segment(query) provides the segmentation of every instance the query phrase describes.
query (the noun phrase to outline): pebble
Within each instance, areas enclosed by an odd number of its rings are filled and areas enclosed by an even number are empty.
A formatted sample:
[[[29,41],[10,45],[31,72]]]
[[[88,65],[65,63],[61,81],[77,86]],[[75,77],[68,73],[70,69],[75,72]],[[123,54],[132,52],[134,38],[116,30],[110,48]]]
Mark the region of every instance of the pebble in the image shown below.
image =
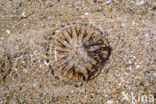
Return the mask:
[[[131,67],[130,65],[128,68],[129,71],[132,71],[133,69],[132,65]]]
[[[102,86],[104,86],[105,85],[103,81],[101,85]]]
[[[34,84],[32,85],[35,87],[38,85]]]
[[[18,69],[17,68],[14,69],[17,73]]]
[[[114,101],[110,100],[108,100],[106,104],[114,104]]]
[[[155,33],[154,38],[156,41],[156,35]]]
[[[121,82],[125,82],[125,79],[122,77],[120,77]]]
[[[108,0],[105,2],[108,6],[111,2],[111,0]]]
[[[151,77],[149,76],[145,79],[150,82],[151,81]]]
[[[90,13],[86,12],[85,11],[85,15],[88,15]]]
[[[139,69],[140,67],[140,65],[136,65],[136,68]]]
[[[24,69],[23,71],[25,74],[28,73],[28,69]]]
[[[144,36],[148,37],[150,35],[148,33]]]
[[[146,3],[145,2],[144,0],[143,0],[139,2],[136,2],[136,5],[140,6]]]
[[[140,42],[138,40],[136,44],[138,44],[139,46]]]
[[[98,2],[96,1],[98,0],[93,0],[94,3]]]
[[[13,55],[13,58],[17,57],[17,54],[15,52]]]
[[[9,34],[10,34],[10,30],[6,30],[6,33]]]
[[[50,7],[54,6],[56,4],[54,3],[50,3]]]
[[[46,61],[44,61],[44,64],[47,66],[49,66],[49,63]]]
[[[48,16],[48,19],[51,20],[52,18],[52,16]]]
[[[22,12],[22,17],[26,17],[28,16],[24,13],[26,12]]]
[[[55,76],[55,79],[57,80],[61,79],[57,76]]]
[[[124,60],[124,63],[127,65],[132,65],[132,63],[133,62],[129,61]]]

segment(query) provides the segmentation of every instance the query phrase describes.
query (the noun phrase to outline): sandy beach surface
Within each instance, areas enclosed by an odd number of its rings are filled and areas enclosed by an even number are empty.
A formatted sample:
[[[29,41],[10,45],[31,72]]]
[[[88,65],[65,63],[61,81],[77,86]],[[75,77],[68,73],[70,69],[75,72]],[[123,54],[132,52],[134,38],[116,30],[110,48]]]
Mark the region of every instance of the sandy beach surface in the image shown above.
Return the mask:
[[[156,0],[0,0],[0,104],[155,104],[154,99],[156,96]],[[61,27],[73,22],[80,23],[86,23],[95,27],[102,31],[104,36],[107,38],[112,49],[109,59],[99,75],[93,79],[87,82],[85,81],[77,82],[69,79],[61,75],[47,66],[50,64],[46,61],[46,52],[45,48],[50,42],[46,39],[53,35],[53,33],[62,29]]]

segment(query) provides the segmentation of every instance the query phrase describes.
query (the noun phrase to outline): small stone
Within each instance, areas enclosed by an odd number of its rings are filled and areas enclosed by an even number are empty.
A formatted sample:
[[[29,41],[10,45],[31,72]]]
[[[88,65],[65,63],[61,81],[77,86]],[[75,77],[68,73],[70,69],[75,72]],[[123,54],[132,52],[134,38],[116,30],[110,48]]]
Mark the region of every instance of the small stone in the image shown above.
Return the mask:
[[[80,87],[84,85],[82,84],[84,83],[80,82],[76,84],[75,83],[75,87]]]
[[[48,16],[48,19],[51,20],[52,18],[52,16]]]
[[[23,70],[24,73],[28,73],[28,70],[26,69]]]
[[[151,77],[149,76],[145,79],[150,82],[151,81]]]
[[[151,9],[156,10],[156,6],[155,6]]]
[[[101,86],[104,86],[105,85],[103,81],[101,84]]]
[[[155,33],[154,38],[156,41],[156,35]]]
[[[136,2],[136,5],[140,6],[146,3],[145,2],[144,0],[143,0],[139,2]]]
[[[34,84],[32,85],[35,87],[38,85]]]
[[[108,0],[105,2],[108,6],[111,2],[111,0]]]
[[[17,68],[14,69],[17,73],[18,69]]]
[[[49,63],[46,61],[48,60],[44,61],[44,64],[47,66],[49,66]]]
[[[110,100],[108,100],[106,104],[114,104],[114,101]]]
[[[54,79],[59,80],[59,77],[57,76],[54,77],[56,78]]]
[[[13,58],[17,57],[17,54],[15,52],[13,55]]]
[[[54,75],[54,71],[55,70],[51,69],[51,74]]]
[[[121,82],[125,82],[125,79],[122,77],[120,78]]]
[[[94,3],[98,2],[96,1],[98,0],[93,0]]]
[[[139,46],[140,42],[138,40],[136,44],[138,44]]]
[[[50,7],[54,6],[56,4],[54,3],[50,3]]]
[[[150,35],[148,33],[144,36],[148,37]]]
[[[131,67],[130,65],[128,68],[129,71],[132,71],[133,69],[132,65]]]
[[[55,35],[55,32],[52,32],[52,35]]]
[[[123,60],[125,61],[123,62],[127,65],[131,65],[134,64],[130,61]]]
[[[9,34],[10,34],[10,30],[6,30],[6,33]]]
[[[90,13],[86,12],[85,11],[85,15],[88,15]]]
[[[26,12],[22,12],[22,17],[24,17],[24,18],[28,16],[24,13]]]
[[[140,65],[136,65],[136,68],[139,69],[140,67]]]

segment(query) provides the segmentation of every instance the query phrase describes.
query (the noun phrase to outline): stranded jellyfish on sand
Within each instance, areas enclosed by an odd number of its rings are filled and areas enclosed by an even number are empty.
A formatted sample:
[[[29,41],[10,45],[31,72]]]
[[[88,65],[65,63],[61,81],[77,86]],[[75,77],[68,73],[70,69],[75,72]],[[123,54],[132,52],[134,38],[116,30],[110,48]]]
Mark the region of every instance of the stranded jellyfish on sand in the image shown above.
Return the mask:
[[[55,35],[54,36],[54,43],[53,48],[51,52],[51,60],[53,64],[52,66],[54,70],[58,70],[62,75],[67,77],[70,78],[80,81],[84,80],[85,81],[90,79],[94,77],[97,71],[98,73],[103,67],[105,63],[108,59],[110,55],[111,51],[111,49],[107,43],[105,38],[103,36],[99,30],[89,26],[80,24],[82,25],[72,24],[74,25],[70,25],[63,27],[57,31]]]

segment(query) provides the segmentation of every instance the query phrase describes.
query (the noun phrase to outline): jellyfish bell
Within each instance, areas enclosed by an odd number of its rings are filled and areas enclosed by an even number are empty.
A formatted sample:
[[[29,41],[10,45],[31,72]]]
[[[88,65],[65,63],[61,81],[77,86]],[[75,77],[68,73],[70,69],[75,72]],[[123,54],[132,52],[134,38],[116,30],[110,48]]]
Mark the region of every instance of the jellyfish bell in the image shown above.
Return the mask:
[[[111,51],[110,48],[110,47],[103,38],[102,34],[101,36],[101,31],[99,31],[87,25],[77,24],[70,24],[70,25],[60,28],[55,33],[54,43],[54,47],[51,47],[53,51],[52,50],[51,57],[52,57],[51,60],[53,63],[55,69],[53,70],[56,70],[66,77],[72,79],[79,81],[84,81],[92,79],[96,74],[98,72],[103,69],[105,62],[107,61]]]

